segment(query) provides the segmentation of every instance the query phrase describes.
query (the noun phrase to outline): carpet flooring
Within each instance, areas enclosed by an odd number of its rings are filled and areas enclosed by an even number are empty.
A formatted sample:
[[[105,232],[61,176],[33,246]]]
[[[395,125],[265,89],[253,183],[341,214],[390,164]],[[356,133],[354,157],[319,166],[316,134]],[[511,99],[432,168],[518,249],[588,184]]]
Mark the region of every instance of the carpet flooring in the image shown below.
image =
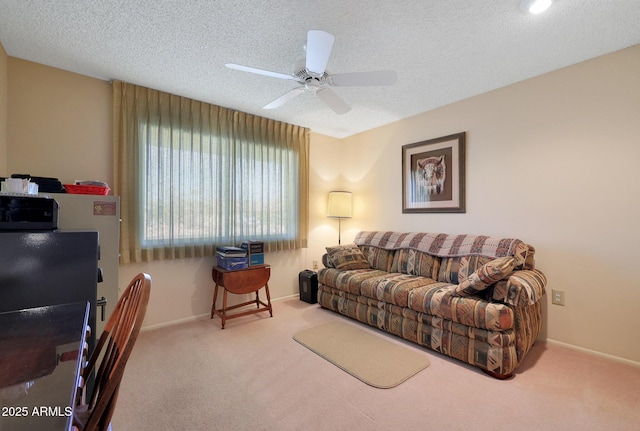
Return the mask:
[[[464,430],[570,430],[637,431],[640,426],[640,368],[542,342],[536,344],[512,379],[499,381],[473,367],[381,332],[383,338],[426,356],[431,362],[429,367],[396,387],[382,390],[362,383],[292,339],[293,334],[304,329],[334,321],[342,321],[368,329],[368,327],[334,313],[295,299],[273,302],[274,318],[265,313],[229,320],[224,330],[220,330],[220,319],[203,317],[191,322],[142,332],[133,351],[123,378],[112,424],[116,431],[213,430],[317,431]]]

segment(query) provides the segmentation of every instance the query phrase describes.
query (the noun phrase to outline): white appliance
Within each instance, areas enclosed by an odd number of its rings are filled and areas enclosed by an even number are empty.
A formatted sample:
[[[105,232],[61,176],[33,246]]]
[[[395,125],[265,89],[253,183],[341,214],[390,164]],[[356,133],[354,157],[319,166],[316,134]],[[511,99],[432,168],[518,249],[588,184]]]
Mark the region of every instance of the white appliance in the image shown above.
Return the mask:
[[[119,297],[118,275],[119,271],[119,239],[120,217],[120,196],[108,196],[75,194],[51,193],[46,195],[56,200],[59,206],[58,227],[62,230],[94,230],[99,232],[99,260],[98,265],[102,270],[102,282],[98,282],[97,293],[96,334],[98,338],[103,330],[106,322],[113,312]],[[105,306],[101,307],[105,300]]]

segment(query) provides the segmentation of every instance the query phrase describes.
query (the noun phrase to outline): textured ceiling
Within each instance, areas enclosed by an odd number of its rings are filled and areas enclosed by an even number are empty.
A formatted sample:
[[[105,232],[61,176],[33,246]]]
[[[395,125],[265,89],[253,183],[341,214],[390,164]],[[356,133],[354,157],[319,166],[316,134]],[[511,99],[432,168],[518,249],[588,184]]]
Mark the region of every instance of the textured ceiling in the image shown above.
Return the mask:
[[[0,0],[0,39],[8,55],[105,80],[116,79],[311,128],[315,132],[341,138],[594,57],[640,43],[640,0],[556,0],[548,11],[541,15],[528,15],[519,9],[520,0],[183,0],[54,0]],[[316,97],[307,93],[272,111],[260,108],[294,87],[297,83],[225,68],[224,63],[231,62],[291,74],[294,62],[304,56],[303,46],[308,29],[325,30],[336,37],[327,70],[332,73],[393,69],[399,74],[397,83],[389,87],[333,88],[353,109],[339,117]]]

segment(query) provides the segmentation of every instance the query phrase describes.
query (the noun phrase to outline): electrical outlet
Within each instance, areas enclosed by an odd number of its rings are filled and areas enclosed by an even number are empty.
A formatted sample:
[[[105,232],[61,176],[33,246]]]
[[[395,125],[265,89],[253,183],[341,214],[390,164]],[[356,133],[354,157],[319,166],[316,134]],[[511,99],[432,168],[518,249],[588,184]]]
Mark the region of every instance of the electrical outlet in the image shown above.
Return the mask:
[[[563,290],[558,290],[552,289],[552,304],[564,306],[565,304],[565,291]]]
[[[313,269],[316,270],[318,269],[318,262],[317,260],[313,260]]]

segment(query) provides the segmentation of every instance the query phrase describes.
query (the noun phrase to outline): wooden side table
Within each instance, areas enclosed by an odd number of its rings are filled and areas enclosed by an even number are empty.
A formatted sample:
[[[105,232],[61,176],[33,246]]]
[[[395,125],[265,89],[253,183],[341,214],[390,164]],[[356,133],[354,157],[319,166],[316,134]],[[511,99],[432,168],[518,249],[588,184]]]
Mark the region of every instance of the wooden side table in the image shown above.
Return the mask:
[[[212,278],[215,284],[211,314],[211,319],[215,315],[219,316],[222,321],[221,328],[224,329],[227,318],[228,319],[249,315],[265,311],[269,311],[271,318],[273,315],[268,284],[270,276],[270,265],[255,265],[244,269],[234,270],[226,270],[217,266],[213,266],[212,271]],[[227,304],[227,295],[228,291],[234,294],[246,294],[255,292],[256,299],[228,307]],[[222,308],[218,309],[216,307],[217,296],[219,287],[224,287]],[[228,315],[228,311],[255,304],[256,308]],[[266,291],[267,303],[261,301],[259,297],[259,291],[263,286]]]

